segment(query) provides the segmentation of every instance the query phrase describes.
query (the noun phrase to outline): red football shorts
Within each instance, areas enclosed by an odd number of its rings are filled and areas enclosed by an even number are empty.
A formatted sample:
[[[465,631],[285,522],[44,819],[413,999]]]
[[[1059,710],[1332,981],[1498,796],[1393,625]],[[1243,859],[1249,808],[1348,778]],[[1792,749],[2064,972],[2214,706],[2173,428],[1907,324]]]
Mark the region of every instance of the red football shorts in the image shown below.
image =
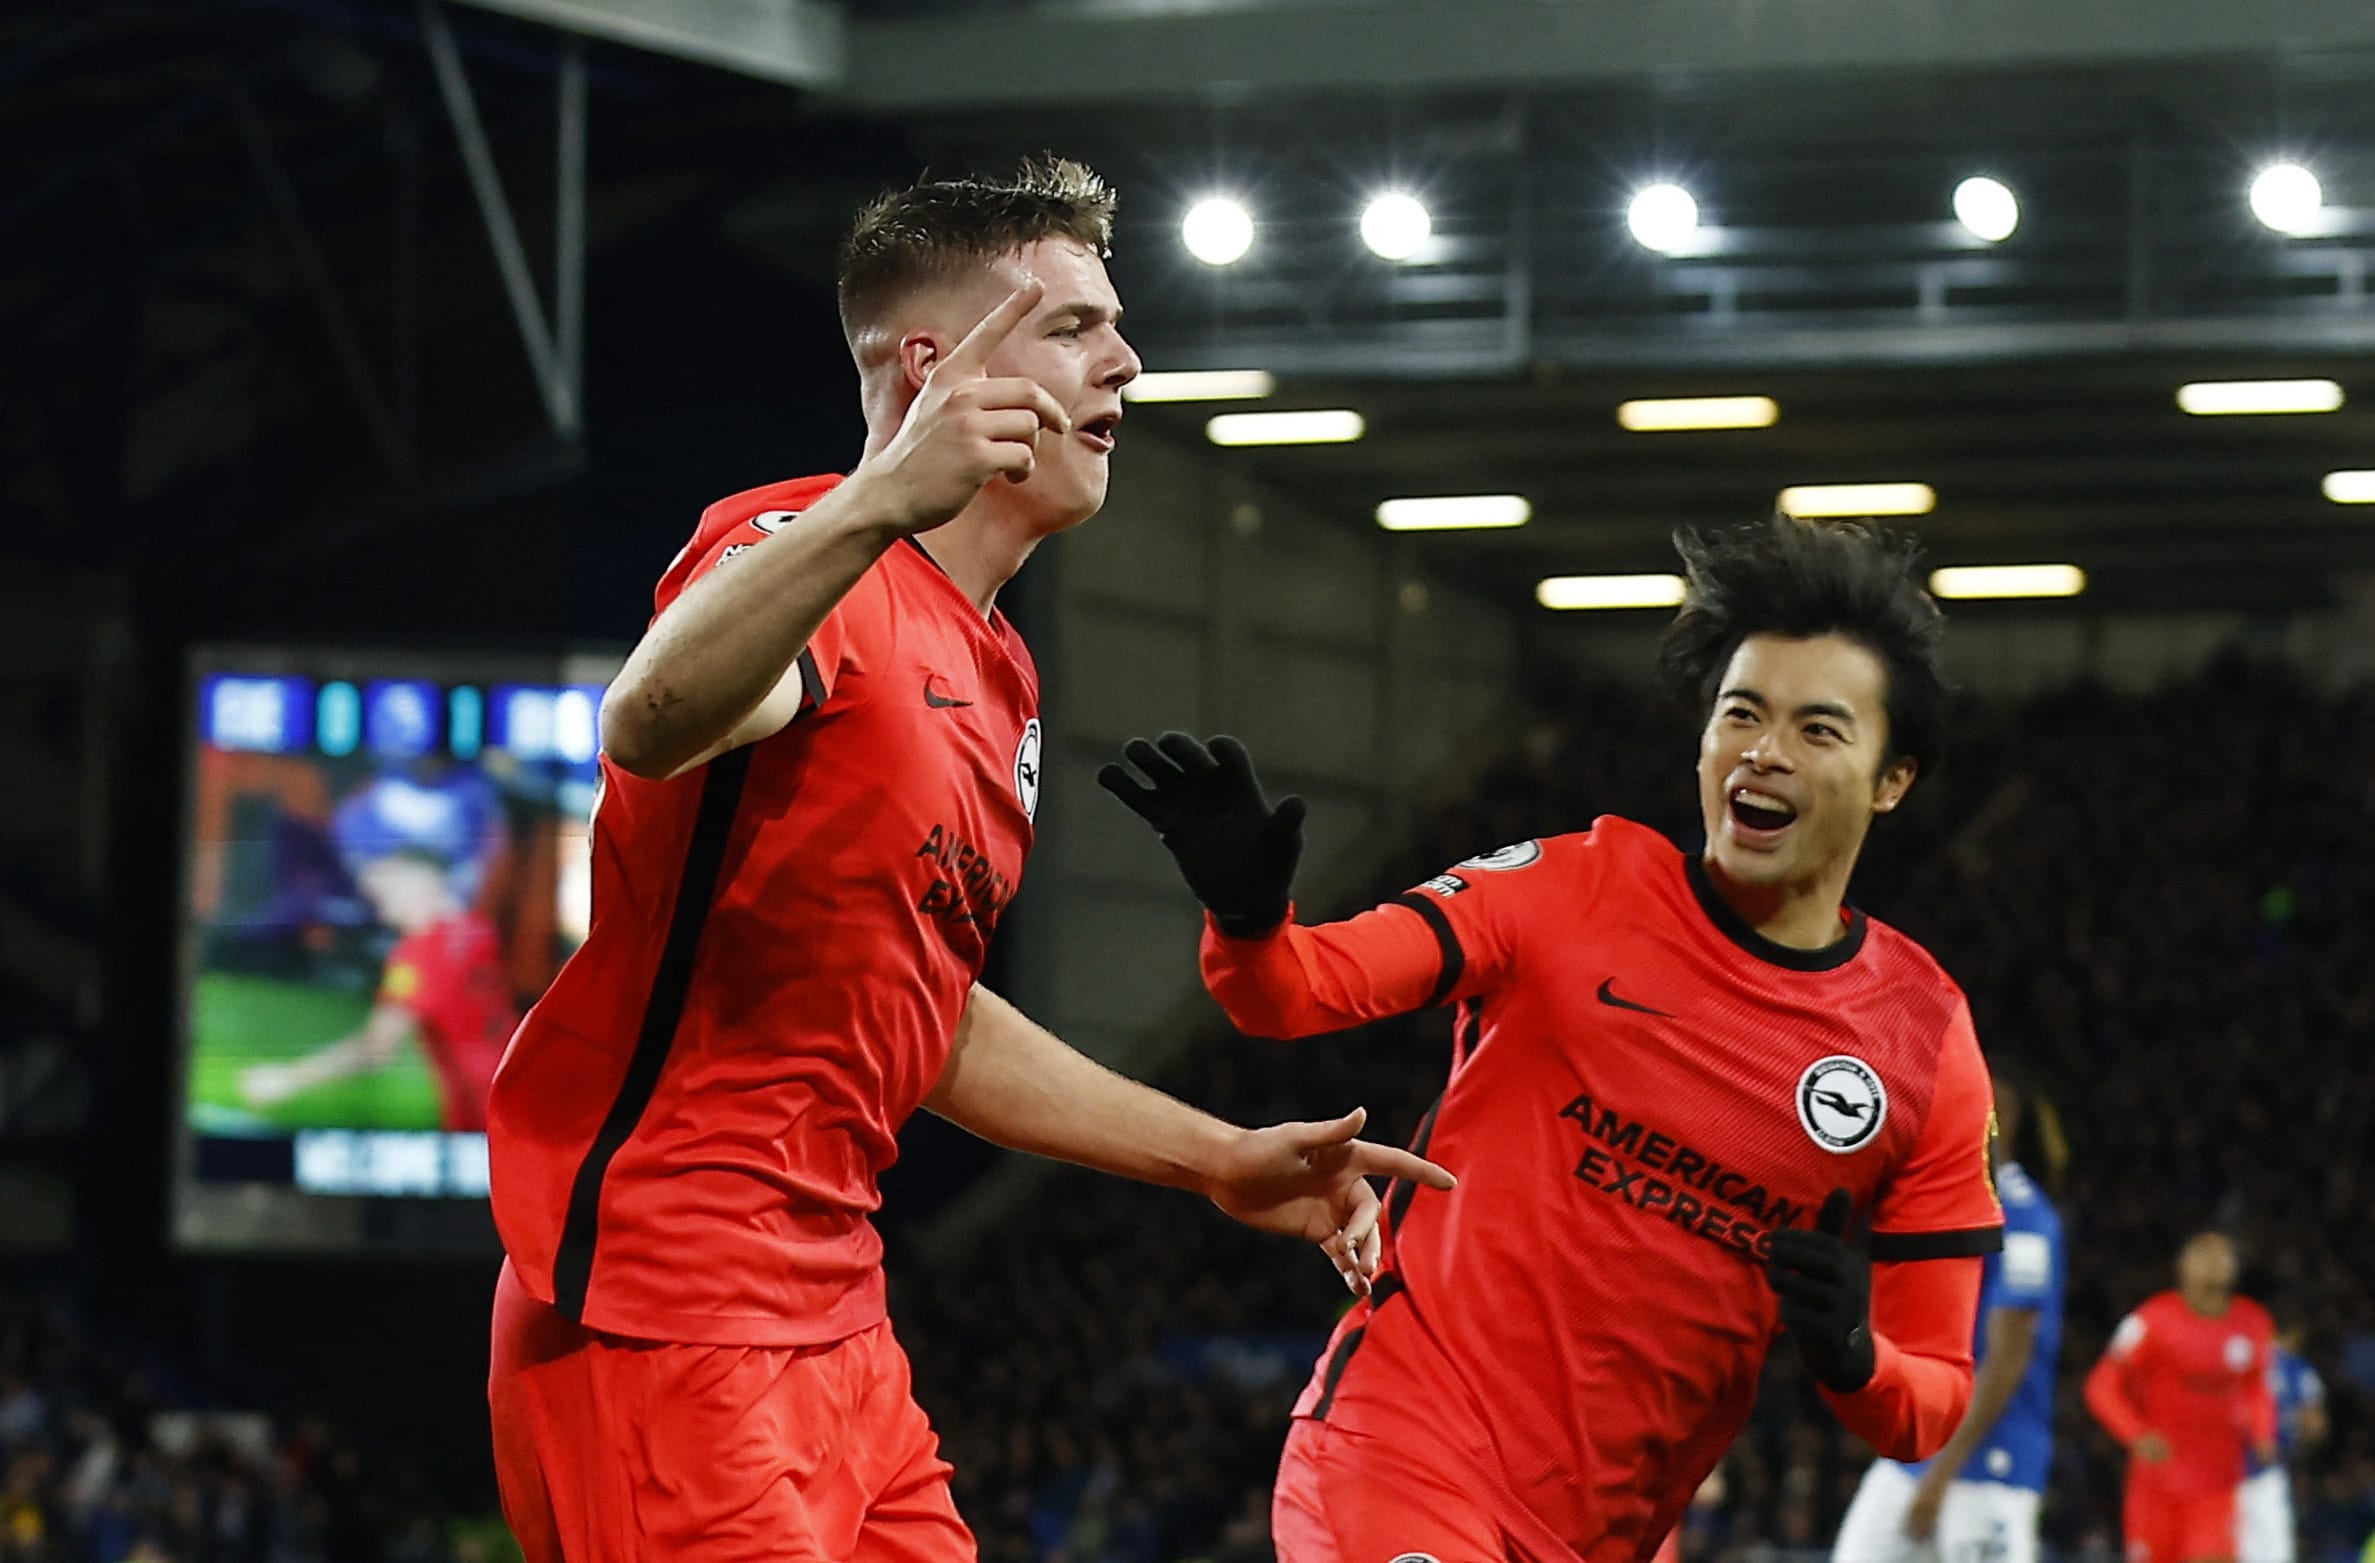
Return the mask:
[[[885,1322],[831,1345],[789,1348],[691,1346],[637,1341],[586,1330],[530,1296],[506,1263],[495,1296],[489,1394],[497,1472],[505,1516],[531,1563],[639,1563],[659,1559],[723,1563],[975,1563],[975,1540],[956,1512],[934,1432],[912,1396],[908,1362]]]
[[[1440,1563],[1500,1563],[1519,1555],[1471,1486],[1463,1484],[1455,1469],[1400,1446],[1309,1418],[1292,1421],[1273,1494],[1272,1535],[1278,1563],[1389,1563],[1419,1556]]]
[[[2126,1488],[2123,1519],[2127,1563],[2200,1563],[2204,1560],[2234,1560],[2239,1552],[2236,1494],[2232,1488],[2204,1494],[2170,1494],[2153,1485],[2130,1480]]]

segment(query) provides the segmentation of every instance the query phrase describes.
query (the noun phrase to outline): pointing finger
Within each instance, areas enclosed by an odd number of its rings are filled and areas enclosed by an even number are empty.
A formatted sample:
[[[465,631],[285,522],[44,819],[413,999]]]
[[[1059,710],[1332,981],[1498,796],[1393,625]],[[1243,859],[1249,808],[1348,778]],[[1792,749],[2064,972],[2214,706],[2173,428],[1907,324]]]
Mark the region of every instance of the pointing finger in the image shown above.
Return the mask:
[[[1375,1175],[1401,1179],[1441,1191],[1448,1191],[1456,1187],[1457,1181],[1452,1173],[1439,1165],[1405,1150],[1364,1141],[1356,1141],[1353,1146],[1352,1168],[1361,1175]]]
[[[981,375],[996,349],[1040,302],[1044,295],[1044,284],[1036,279],[1026,281],[981,319],[938,367],[954,374]]]

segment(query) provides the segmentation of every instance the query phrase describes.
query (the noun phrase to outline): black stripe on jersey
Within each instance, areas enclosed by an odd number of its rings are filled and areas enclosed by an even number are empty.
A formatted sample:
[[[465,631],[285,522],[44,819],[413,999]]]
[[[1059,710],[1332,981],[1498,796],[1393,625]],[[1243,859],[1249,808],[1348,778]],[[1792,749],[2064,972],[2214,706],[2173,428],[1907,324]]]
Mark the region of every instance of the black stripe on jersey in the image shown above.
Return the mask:
[[[1363,1325],[1346,1334],[1331,1357],[1323,1380],[1321,1394],[1313,1406],[1311,1414],[1314,1420],[1324,1421],[1330,1409],[1340,1381],[1351,1358],[1365,1336],[1367,1325]]]
[[[1893,1262],[1980,1256],[2000,1251],[2003,1246],[2003,1229],[1999,1226],[1921,1233],[1898,1234],[1875,1232],[1871,1235],[1870,1256],[1874,1261]]]
[[[1396,903],[1416,911],[1435,933],[1440,948],[1440,970],[1436,985],[1422,1004],[1423,1009],[1437,1007],[1448,999],[1464,972],[1464,953],[1445,913],[1433,900],[1417,892],[1409,892],[1396,897]]]
[[[797,659],[804,695],[808,708],[819,709],[825,704],[827,693],[820,670],[811,648],[803,648]]]
[[[1396,1179],[1390,1183],[1383,1204],[1389,1224],[1400,1226],[1418,1185],[1408,1180]],[[1438,1097],[1423,1117],[1409,1147],[1411,1154],[1424,1157],[1442,1104],[1442,1098]]]
[[[553,1270],[556,1306],[571,1322],[581,1322],[598,1238],[601,1190],[609,1164],[633,1133],[656,1088],[685,1008],[693,969],[751,760],[751,748],[743,745],[709,762],[664,945],[654,975],[634,1050],[614,1101],[575,1175]]]
[[[1346,1335],[1330,1358],[1319,1395],[1310,1414],[1314,1420],[1325,1420],[1347,1366],[1365,1336],[1369,1324],[1365,1323]],[[1371,1318],[1395,1297],[1407,1290],[1397,1273],[1389,1272],[1375,1282],[1371,1295]]]

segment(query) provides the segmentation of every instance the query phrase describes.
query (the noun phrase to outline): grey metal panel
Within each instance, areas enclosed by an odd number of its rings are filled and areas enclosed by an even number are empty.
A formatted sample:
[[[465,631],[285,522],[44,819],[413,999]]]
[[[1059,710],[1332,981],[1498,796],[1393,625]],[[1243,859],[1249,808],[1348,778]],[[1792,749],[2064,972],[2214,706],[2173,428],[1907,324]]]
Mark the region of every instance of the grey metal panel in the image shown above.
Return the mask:
[[[809,88],[830,86],[840,79],[846,67],[845,22],[840,7],[817,0],[461,0],[479,8],[729,69],[751,76]]]
[[[1384,92],[1805,70],[1965,69],[1995,66],[2107,65],[2375,49],[2375,9],[2355,0],[2152,0],[2152,4],[2069,4],[2062,0],[1859,0],[1851,5],[1782,0],[1390,0],[1366,5],[1259,5],[1219,12],[1115,15],[1048,9],[849,25],[848,67],[834,93],[869,110],[929,111],[1107,100],[1240,99],[1273,92]]]

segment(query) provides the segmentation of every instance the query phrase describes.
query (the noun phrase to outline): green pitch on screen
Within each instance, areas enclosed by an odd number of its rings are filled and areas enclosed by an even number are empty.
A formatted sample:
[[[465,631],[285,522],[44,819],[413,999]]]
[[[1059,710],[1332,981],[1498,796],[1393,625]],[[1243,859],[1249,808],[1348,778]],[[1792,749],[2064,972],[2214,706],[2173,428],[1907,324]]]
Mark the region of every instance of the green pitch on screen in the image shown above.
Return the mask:
[[[262,1110],[251,1106],[239,1092],[238,1076],[248,1065],[291,1061],[353,1034],[372,1007],[370,996],[331,992],[284,980],[206,973],[198,978],[192,998],[192,1054],[189,1115],[193,1126],[205,1132],[311,1128],[436,1129],[441,1122],[434,1077],[415,1046],[407,1045],[386,1069],[328,1082]]]

